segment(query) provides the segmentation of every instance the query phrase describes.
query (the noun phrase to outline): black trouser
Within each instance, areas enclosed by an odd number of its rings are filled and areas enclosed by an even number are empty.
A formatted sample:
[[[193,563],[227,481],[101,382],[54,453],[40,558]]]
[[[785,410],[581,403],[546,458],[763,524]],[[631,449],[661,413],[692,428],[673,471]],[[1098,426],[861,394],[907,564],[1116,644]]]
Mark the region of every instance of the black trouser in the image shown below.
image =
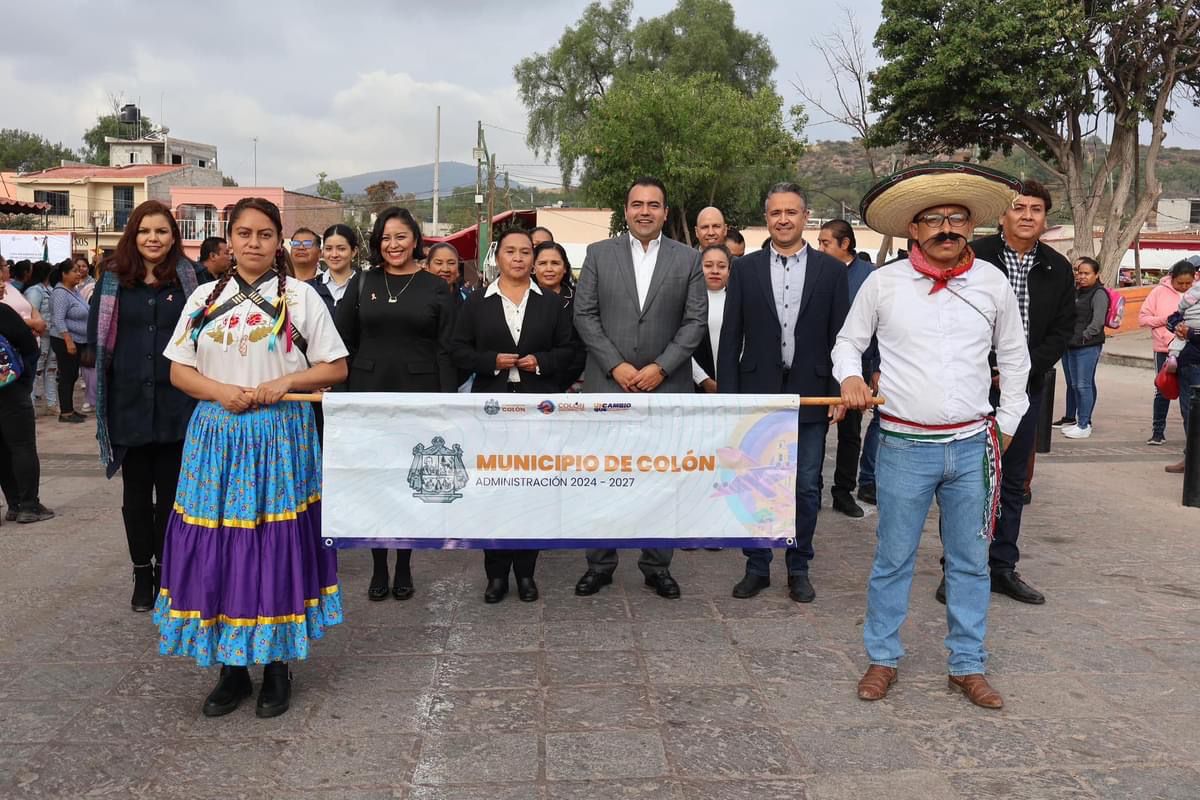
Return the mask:
[[[861,436],[863,412],[858,410],[847,410],[844,419],[837,424],[837,444],[834,477],[832,491],[834,495],[850,495],[856,487],[856,480],[861,449]]]
[[[396,552],[396,574],[407,574],[411,576],[411,570],[410,566],[412,551],[411,549],[398,549]],[[373,560],[374,571],[378,573],[385,573],[388,571],[387,560],[388,549],[384,548],[371,548]]]
[[[1030,458],[1036,443],[1036,431],[1042,396],[1041,390],[1029,393],[1029,407],[1002,458],[1001,501],[1000,514],[996,524],[994,539],[990,547],[989,566],[993,571],[1014,569],[1020,557],[1017,542],[1020,533],[1026,477],[1029,470]]]
[[[153,560],[161,565],[166,526],[175,498],[182,457],[183,446],[181,442],[155,443],[128,448],[122,461],[123,497],[122,511],[131,561],[134,566],[146,566]]]
[[[518,579],[533,577],[539,550],[533,549],[484,549],[484,562],[486,577],[490,579],[507,579],[510,568]]]
[[[78,343],[75,355],[68,353],[64,339],[56,337],[51,337],[51,347],[56,357],[58,365],[58,389],[60,414],[69,414],[74,412],[73,399],[74,386],[79,376],[81,367],[78,355]]]
[[[33,510],[39,505],[40,464],[37,452],[35,416],[31,395],[31,385],[20,382],[15,382],[0,390],[0,487],[10,508],[14,510]]]

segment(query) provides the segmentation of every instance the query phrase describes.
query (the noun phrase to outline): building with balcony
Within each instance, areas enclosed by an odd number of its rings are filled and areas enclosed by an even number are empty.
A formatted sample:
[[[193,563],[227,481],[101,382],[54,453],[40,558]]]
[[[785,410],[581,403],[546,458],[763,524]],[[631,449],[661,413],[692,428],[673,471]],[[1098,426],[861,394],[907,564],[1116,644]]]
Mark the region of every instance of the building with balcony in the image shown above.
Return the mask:
[[[281,187],[174,186],[170,192],[170,205],[179,224],[185,252],[193,260],[198,259],[200,246],[203,240],[211,236],[224,237],[228,214],[239,200],[245,197],[262,197],[276,204],[280,208],[286,240],[298,227],[308,227],[319,233],[344,219],[343,204],[322,197],[286,190]]]
[[[74,251],[81,253],[111,252],[115,247],[134,208],[150,198],[171,206],[171,187],[182,186],[221,187],[222,175],[215,170],[190,166],[160,165],[137,165],[118,167],[86,165],[70,165],[32,173],[20,174],[6,173],[3,180],[14,200],[40,204],[46,207],[42,217],[46,231],[69,231],[73,233]]]

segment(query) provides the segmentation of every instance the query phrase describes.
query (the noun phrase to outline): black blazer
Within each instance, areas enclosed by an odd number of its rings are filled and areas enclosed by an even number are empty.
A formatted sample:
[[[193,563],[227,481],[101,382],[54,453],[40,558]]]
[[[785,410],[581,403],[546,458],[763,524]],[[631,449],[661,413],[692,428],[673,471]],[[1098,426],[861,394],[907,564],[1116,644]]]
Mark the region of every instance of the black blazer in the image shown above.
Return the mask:
[[[411,276],[388,276],[386,285],[383,268],[377,268],[352,276],[342,301],[337,306],[334,316],[337,329],[350,354],[347,389],[356,392],[455,392],[459,382],[449,351],[455,313],[450,291],[445,281],[421,269]],[[389,302],[389,287],[396,303]]]
[[[454,330],[451,348],[454,363],[461,369],[475,372],[473,392],[498,392],[507,390],[508,369],[496,373],[496,358],[498,353],[515,353],[522,357],[531,354],[537,358],[540,374],[521,370],[521,388],[523,392],[542,393],[557,393],[561,391],[560,384],[583,345],[574,333],[570,312],[556,295],[538,293],[530,289],[519,342],[514,342],[505,320],[502,297],[497,294],[487,298],[482,290],[469,296],[459,311]]]
[[[792,393],[804,396],[836,396],[841,391],[832,375],[831,352],[849,309],[848,269],[839,261],[808,246],[805,281],[794,333],[795,351],[786,386],[783,381],[784,366],[781,355],[782,329],[776,310],[770,275],[771,250],[767,248],[737,259],[731,269],[717,359],[718,389],[719,393]],[[825,407],[801,407],[799,411],[799,422],[822,422],[828,417]]]
[[[712,351],[711,340],[708,330],[706,328],[705,335],[700,344],[693,353],[693,357],[697,363],[712,379],[716,380],[716,365],[714,355]],[[699,390],[699,383],[696,388]]]
[[[1044,243],[1038,243],[1034,263],[1028,277],[1029,309],[1029,325],[1028,340],[1031,362],[1029,389],[1031,393],[1041,390],[1045,375],[1062,357],[1074,332],[1075,316],[1075,287],[1072,266],[1065,257]],[[1000,233],[972,241],[971,246],[977,258],[990,262],[1008,276],[1007,268],[1003,256],[1004,241]]]

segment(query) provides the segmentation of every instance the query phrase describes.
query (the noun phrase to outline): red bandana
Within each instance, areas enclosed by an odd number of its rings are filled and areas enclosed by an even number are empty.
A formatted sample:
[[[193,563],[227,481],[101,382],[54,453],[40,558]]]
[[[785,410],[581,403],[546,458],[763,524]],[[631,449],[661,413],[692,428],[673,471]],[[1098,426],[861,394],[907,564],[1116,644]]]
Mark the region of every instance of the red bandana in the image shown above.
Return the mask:
[[[909,261],[917,272],[933,279],[933,285],[929,293],[933,294],[947,286],[950,279],[962,275],[971,269],[974,263],[975,256],[969,244],[964,250],[957,265],[948,269],[943,269],[931,266],[919,246],[912,249],[909,254]]]

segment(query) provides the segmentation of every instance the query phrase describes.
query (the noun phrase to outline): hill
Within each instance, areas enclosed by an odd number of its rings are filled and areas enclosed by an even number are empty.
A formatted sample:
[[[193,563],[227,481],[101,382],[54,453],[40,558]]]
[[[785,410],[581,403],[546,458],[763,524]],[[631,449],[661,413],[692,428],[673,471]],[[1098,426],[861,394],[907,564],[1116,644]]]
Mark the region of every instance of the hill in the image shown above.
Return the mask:
[[[403,168],[377,171],[335,178],[347,195],[361,195],[368,186],[387,179],[397,183],[396,195],[414,194],[419,198],[430,198],[433,193],[433,163]],[[440,177],[440,195],[449,195],[455,187],[473,185],[476,179],[476,167],[465,162],[441,162]],[[295,190],[303,193],[316,194],[316,183]]]

